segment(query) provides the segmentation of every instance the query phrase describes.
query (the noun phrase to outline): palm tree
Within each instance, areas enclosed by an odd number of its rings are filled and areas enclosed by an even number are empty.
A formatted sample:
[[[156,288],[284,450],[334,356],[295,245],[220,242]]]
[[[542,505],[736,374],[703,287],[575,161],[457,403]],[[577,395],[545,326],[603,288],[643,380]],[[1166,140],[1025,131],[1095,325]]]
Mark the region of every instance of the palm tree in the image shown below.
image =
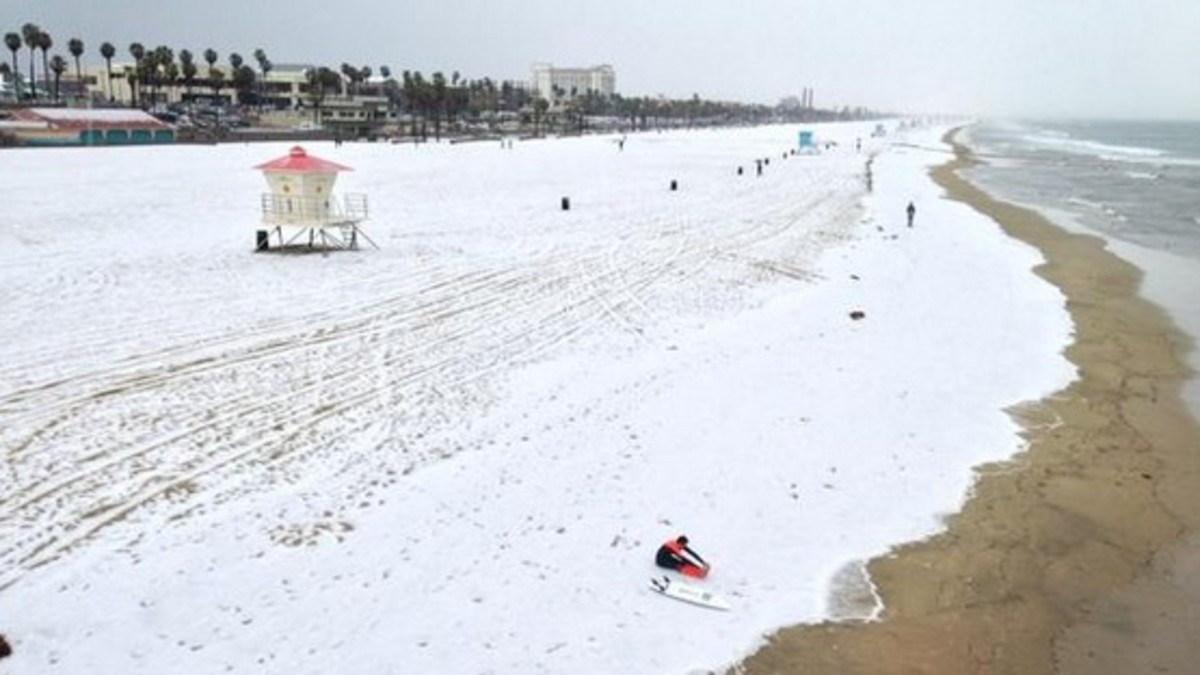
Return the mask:
[[[108,83],[109,102],[113,102],[112,87],[112,67],[111,63],[116,51],[115,47],[109,42],[104,42],[100,47],[100,52],[106,63],[106,71]]]
[[[56,102],[60,100],[60,84],[61,78],[67,67],[66,60],[61,56],[56,54],[49,62],[49,68],[54,74],[54,98]]]
[[[407,70],[402,71],[402,81],[401,90],[403,94],[406,108],[411,120],[411,130],[410,134],[415,138],[417,134],[416,97],[416,86],[412,71]]]
[[[397,109],[402,98],[402,93],[399,83],[393,78],[391,68],[386,65],[381,65],[379,69],[380,75],[384,79],[383,86],[383,93],[388,102],[388,113],[390,117],[394,116]]]
[[[185,88],[185,93],[190,100],[191,89],[197,70],[194,61],[194,56],[190,50],[185,49],[181,49],[178,55],[180,70]]]
[[[38,47],[41,30],[36,24],[31,23],[27,23],[22,26],[21,32],[24,44],[29,50],[29,61],[30,77],[29,81],[30,93],[30,97],[35,100],[37,99],[35,72],[34,50]]]
[[[220,98],[220,92],[225,80],[225,73],[219,69],[213,68],[210,65],[209,76],[210,85],[214,93],[214,101]]]
[[[185,91],[190,102],[191,99],[191,89],[195,81],[198,70],[194,60],[190,59],[186,61],[181,61],[180,69],[185,87]]]
[[[538,97],[533,101],[533,105],[535,116],[535,136],[540,136],[540,132],[541,120],[545,115],[550,106],[549,102],[546,98]]]
[[[174,52],[164,44],[156,47],[150,55],[148,64],[154,87],[154,98],[156,103],[163,83],[173,83],[178,75],[178,69],[174,61]]]
[[[53,41],[51,35],[45,31],[40,31],[37,40],[37,47],[42,50],[43,58],[43,75],[44,79],[48,79],[49,68],[48,51],[53,45]]]
[[[245,100],[246,93],[254,89],[256,76],[254,70],[250,67],[243,64],[236,69],[231,75],[232,83],[235,89],[238,93],[239,103]]]
[[[144,62],[146,54],[145,46],[138,42],[134,42],[129,45],[128,50],[135,60],[133,76],[127,80],[131,83],[131,104],[136,108],[139,104],[140,84],[143,78],[144,70]]]
[[[341,77],[335,72],[326,67],[315,68],[311,68],[306,71],[306,77],[309,88],[309,95],[314,107],[314,123],[320,124],[320,108],[328,89],[339,89],[341,85]]]
[[[20,92],[16,91],[16,74],[18,71],[18,52],[22,45],[21,34],[14,32],[10,32],[5,35],[4,40],[6,46],[12,53],[12,61],[13,61],[11,73],[13,78],[14,88],[14,92],[19,99]]]
[[[268,73],[273,69],[273,65],[268,58],[265,52],[262,48],[257,48],[253,55],[259,66],[262,76],[259,85],[259,104],[261,110],[265,97],[265,89]]]
[[[357,73],[360,83],[359,92],[360,94],[366,91],[371,91],[364,85],[367,85],[373,73],[372,67],[365,65],[358,69]]]
[[[218,58],[217,52],[211,48],[209,48],[204,51],[204,58],[208,65],[208,75],[212,79],[214,66]]]
[[[440,130],[442,121],[442,117],[445,111],[447,84],[445,76],[441,71],[433,73],[431,80],[432,94],[432,101],[435,105],[435,140],[440,143]]]
[[[231,67],[229,76],[240,103],[243,93],[244,79],[240,78],[242,66],[244,62],[243,58],[239,53],[233,52],[228,57]]]
[[[80,59],[84,51],[84,44],[82,40],[78,38],[71,38],[68,42],[68,49],[75,61],[76,79],[82,84],[82,79],[80,63]]]

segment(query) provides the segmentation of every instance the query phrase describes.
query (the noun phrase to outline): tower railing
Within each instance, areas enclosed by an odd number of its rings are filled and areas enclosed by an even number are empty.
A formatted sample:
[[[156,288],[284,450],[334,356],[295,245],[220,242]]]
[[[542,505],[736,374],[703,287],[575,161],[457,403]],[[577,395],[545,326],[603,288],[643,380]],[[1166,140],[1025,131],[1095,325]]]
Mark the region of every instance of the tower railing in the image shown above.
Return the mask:
[[[312,197],[263,193],[261,197],[261,211],[262,223],[275,226],[288,225],[311,227],[335,226],[360,222],[367,219],[368,213],[367,195],[360,193],[346,193],[341,200],[334,196]]]

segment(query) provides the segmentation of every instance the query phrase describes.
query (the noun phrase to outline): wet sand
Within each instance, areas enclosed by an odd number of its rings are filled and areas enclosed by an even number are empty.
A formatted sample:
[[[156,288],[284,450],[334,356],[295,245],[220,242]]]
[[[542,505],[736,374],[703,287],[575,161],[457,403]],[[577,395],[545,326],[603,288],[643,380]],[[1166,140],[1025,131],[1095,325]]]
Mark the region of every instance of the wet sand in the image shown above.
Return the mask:
[[[1010,461],[981,467],[973,495],[940,535],[898,548],[868,565],[887,607],[880,622],[833,623],[784,629],[738,668],[738,672],[848,675],[872,673],[1133,675],[1143,673],[1194,675],[1200,672],[1200,431],[1180,397],[1181,383],[1191,375],[1184,359],[1192,344],[1159,308],[1138,296],[1141,271],[1107,251],[1101,238],[1065,232],[1033,211],[997,201],[963,180],[957,172],[975,162],[966,149],[956,145],[956,160],[933,171],[934,179],[949,195],[997,221],[1007,233],[1038,248],[1047,261],[1034,271],[1064,292],[1077,335],[1065,354],[1080,369],[1079,379],[1061,392],[1010,412],[1022,425],[1028,449]]]

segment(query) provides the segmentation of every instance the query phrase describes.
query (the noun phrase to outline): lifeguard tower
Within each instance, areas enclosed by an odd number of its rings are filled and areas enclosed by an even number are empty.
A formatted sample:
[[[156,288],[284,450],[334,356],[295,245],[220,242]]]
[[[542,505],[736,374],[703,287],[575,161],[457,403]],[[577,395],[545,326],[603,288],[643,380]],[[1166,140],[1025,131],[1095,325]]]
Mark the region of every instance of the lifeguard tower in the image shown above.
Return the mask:
[[[379,247],[358,227],[368,216],[367,198],[365,194],[357,193],[347,194],[340,202],[331,192],[339,172],[353,170],[348,167],[310,155],[301,146],[294,146],[287,155],[254,167],[262,171],[270,187],[270,192],[261,195],[262,226],[266,228],[257,230],[256,247],[259,251],[300,247],[328,249],[357,249],[360,236],[377,249]],[[272,243],[272,233],[277,243]]]
[[[814,138],[814,133],[810,130],[802,130],[798,132],[798,151],[803,154],[816,154],[818,151]]]

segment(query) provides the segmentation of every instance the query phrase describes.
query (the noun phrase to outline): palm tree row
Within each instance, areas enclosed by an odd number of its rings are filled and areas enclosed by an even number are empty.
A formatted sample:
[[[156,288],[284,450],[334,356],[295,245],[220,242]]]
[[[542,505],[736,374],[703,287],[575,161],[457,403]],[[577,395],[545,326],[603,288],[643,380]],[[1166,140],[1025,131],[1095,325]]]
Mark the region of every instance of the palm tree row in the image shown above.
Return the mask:
[[[794,116],[787,108],[705,100],[694,94],[690,99],[674,100],[661,97],[627,97],[556,87],[544,98],[508,81],[498,84],[490,78],[465,79],[455,70],[448,79],[442,72],[435,72],[427,79],[418,71],[404,70],[398,82],[387,65],[378,67],[380,79],[372,81],[373,68],[342,63],[339,70],[322,66],[309,68],[306,73],[307,94],[317,116],[328,95],[352,96],[371,95],[385,97],[392,112],[406,112],[411,120],[413,135],[426,136],[430,122],[438,138],[445,123],[504,112],[530,116],[536,133],[541,133],[543,124],[557,119],[561,126],[584,129],[589,116],[620,117],[633,129],[669,126],[755,122]],[[257,72],[236,52],[227,55],[228,69],[218,66],[219,54],[210,47],[199,55],[207,65],[202,74],[195,54],[184,48],[177,52],[163,45],[150,49],[136,41],[127,47],[134,63],[122,72],[129,86],[132,106],[147,108],[161,99],[163,88],[181,86],[189,99],[194,88],[211,89],[213,97],[219,99],[224,88],[233,87],[244,101],[253,93],[260,104],[267,99],[266,76],[275,68],[261,47],[253,52]],[[11,53],[12,67],[3,64],[15,84],[18,80],[20,51],[28,49],[28,89],[17,96],[38,100],[36,51],[41,51],[42,82],[50,82],[53,72],[53,99],[60,100],[60,83],[68,63],[61,55],[48,55],[55,44],[50,34],[34,23],[25,23],[19,32],[5,33],[4,42]],[[110,42],[103,42],[98,50],[105,63],[109,102],[114,101],[112,61],[118,51]],[[81,61],[86,45],[77,37],[67,41],[67,50],[73,59],[76,81],[83,82]],[[853,112],[801,111],[809,118],[846,117]]]
[[[188,92],[198,84],[211,87],[217,97],[227,81],[240,91],[249,91],[259,78],[238,53],[229,54],[230,71],[226,72],[215,67],[217,52],[211,48],[204,51],[203,56],[208,65],[207,78],[197,79],[199,72],[192,53],[185,49],[179,51],[177,63],[175,51],[166,46],[159,46],[150,51],[142,43],[134,42],[127,47],[134,64],[123,73],[130,85],[133,106],[144,105],[148,87],[151,100],[156,100],[162,87],[182,84]],[[6,69],[16,83],[19,71],[19,54],[23,46],[29,50],[27,90],[16,93],[21,97],[37,101],[43,97],[37,87],[37,63],[35,52],[41,50],[42,81],[49,82],[53,72],[54,100],[60,100],[59,84],[67,68],[67,61],[59,54],[50,59],[49,52],[54,45],[52,35],[36,24],[26,23],[19,32],[5,33],[4,43],[11,53],[12,67]],[[113,80],[112,61],[118,51],[110,42],[103,42],[99,49],[100,57],[105,60],[109,101],[114,100],[111,85]],[[85,52],[85,43],[80,38],[72,38],[67,43],[68,51],[74,61],[76,82],[83,81],[81,60]],[[254,56],[264,77],[273,67],[264,50],[256,49]]]

